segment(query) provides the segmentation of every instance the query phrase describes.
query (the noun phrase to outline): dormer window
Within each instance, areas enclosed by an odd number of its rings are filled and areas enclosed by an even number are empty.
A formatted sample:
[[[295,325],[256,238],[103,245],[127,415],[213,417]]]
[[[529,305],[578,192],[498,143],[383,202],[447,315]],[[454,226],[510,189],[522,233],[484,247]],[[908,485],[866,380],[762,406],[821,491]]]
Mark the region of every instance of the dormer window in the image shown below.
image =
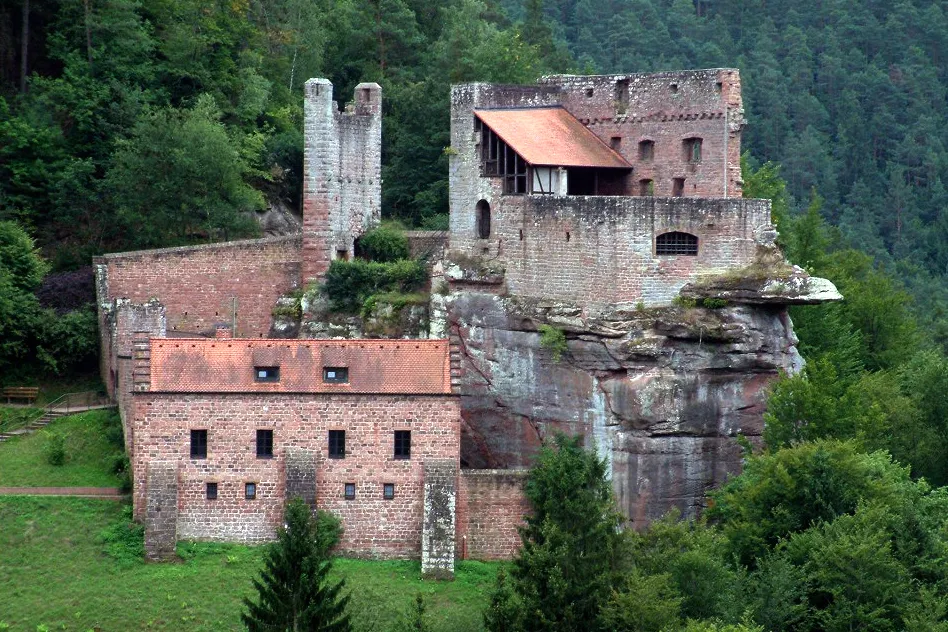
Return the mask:
[[[326,383],[349,383],[348,369],[347,367],[323,367],[323,381]]]
[[[279,382],[280,378],[280,374],[279,367],[254,367],[254,373],[255,381],[260,382]]]

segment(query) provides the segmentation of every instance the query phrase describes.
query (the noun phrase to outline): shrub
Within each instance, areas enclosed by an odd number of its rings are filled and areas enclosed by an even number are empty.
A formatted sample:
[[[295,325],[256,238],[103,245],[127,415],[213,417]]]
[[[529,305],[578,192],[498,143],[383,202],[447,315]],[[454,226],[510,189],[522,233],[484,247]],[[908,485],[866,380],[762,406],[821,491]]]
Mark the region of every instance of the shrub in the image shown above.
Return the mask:
[[[392,262],[410,258],[409,243],[404,231],[392,226],[385,225],[370,230],[359,238],[358,243],[361,256],[376,262]]]
[[[550,351],[555,362],[559,362],[568,348],[564,331],[548,325],[542,325],[539,327],[540,337],[540,343],[541,347]]]
[[[402,260],[386,263],[357,260],[347,262],[337,260],[332,263],[326,277],[325,290],[333,309],[344,312],[357,313],[368,298],[375,294],[393,292],[409,294],[421,288],[428,279],[426,268],[419,262],[412,260]]]
[[[705,308],[712,309],[718,309],[726,307],[728,304],[727,300],[719,298],[709,298],[711,297],[702,299],[702,304]]]
[[[66,457],[65,437],[59,433],[47,431],[45,438],[44,452],[48,463],[54,466],[61,466],[65,463]]]
[[[106,553],[118,562],[124,565],[134,564],[142,561],[144,557],[144,527],[132,520],[132,506],[123,507],[122,518],[100,533],[100,540],[105,546]]]
[[[697,307],[697,300],[693,298],[687,298],[680,296],[673,297],[672,304],[676,306],[685,309],[689,309]]]

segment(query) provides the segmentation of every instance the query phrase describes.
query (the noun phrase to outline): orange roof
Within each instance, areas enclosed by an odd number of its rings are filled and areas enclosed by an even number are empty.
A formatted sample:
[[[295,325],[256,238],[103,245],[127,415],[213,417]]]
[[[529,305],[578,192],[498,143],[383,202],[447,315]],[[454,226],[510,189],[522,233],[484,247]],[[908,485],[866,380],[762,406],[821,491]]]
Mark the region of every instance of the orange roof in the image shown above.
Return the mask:
[[[264,392],[331,393],[450,394],[451,388],[448,340],[263,340],[257,339],[157,338],[151,340],[151,392]],[[323,367],[344,367],[348,369],[348,383],[327,383],[323,381]],[[256,381],[255,367],[279,367],[279,381],[269,382]]]
[[[560,107],[543,107],[538,108],[475,110],[475,115],[502,139],[528,163],[535,165],[613,168],[633,168],[628,162],[585,127],[582,123],[566,110]]]

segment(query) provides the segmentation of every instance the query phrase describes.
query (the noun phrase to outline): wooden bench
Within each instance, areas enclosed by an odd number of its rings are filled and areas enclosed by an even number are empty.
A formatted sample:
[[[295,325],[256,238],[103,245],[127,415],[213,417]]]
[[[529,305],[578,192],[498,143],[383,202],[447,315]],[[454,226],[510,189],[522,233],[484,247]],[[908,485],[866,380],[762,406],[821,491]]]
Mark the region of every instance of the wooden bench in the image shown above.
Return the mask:
[[[2,395],[9,404],[13,399],[26,400],[27,404],[32,403],[37,399],[39,391],[39,387],[4,387],[2,390]]]

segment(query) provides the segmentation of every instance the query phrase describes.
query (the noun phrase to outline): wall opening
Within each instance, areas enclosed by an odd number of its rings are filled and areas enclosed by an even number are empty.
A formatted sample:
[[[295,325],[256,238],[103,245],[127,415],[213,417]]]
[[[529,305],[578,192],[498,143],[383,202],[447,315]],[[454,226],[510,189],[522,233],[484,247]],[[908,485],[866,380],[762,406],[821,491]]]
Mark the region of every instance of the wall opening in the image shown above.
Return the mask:
[[[614,136],[610,138],[610,147],[615,151],[619,151],[621,146],[622,137],[618,136]]]
[[[700,163],[702,159],[702,139],[697,137],[688,138],[683,140],[683,152],[685,161],[691,163]]]
[[[673,178],[672,197],[679,197],[683,196],[684,192],[684,188],[685,180],[684,178]]]
[[[652,161],[654,157],[654,149],[655,145],[653,140],[644,140],[639,143],[638,157],[640,161]]]
[[[698,237],[688,233],[675,231],[661,234],[656,237],[655,246],[655,251],[656,255],[677,255],[696,256],[698,253]]]
[[[615,85],[615,105],[617,114],[623,114],[627,111],[629,104],[629,79],[623,79],[617,81]]]
[[[477,234],[480,239],[487,239],[490,237],[491,227],[491,211],[489,203],[485,200],[481,199],[476,205]]]
[[[654,196],[654,184],[653,180],[649,179],[643,179],[639,181],[639,196]]]

